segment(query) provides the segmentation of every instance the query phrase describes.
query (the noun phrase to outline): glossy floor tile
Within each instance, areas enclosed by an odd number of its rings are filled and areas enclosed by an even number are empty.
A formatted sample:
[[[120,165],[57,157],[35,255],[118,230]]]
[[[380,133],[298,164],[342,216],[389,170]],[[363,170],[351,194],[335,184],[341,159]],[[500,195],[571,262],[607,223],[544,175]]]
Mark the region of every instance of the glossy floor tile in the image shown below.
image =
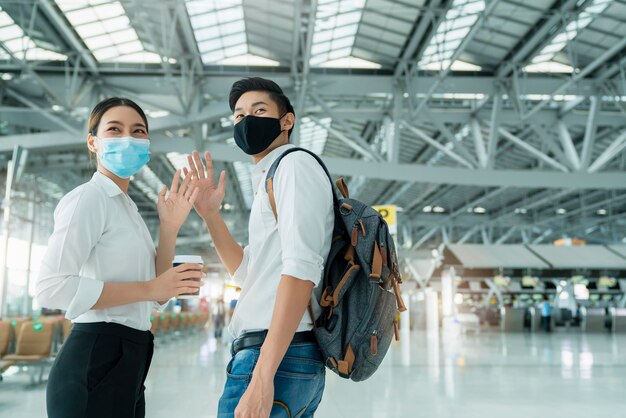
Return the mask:
[[[452,336],[441,335],[432,337],[420,332],[405,334],[399,343],[394,343],[378,372],[369,380],[359,383],[348,382],[328,373],[325,395],[316,417],[324,418],[439,417],[497,418],[562,417],[624,417],[624,398],[626,379],[626,335],[582,335],[576,332],[531,335],[527,334],[501,334],[490,330],[476,334]],[[148,418],[197,417],[214,417],[225,378],[224,369],[229,357],[226,344],[216,341],[207,331],[188,337],[159,342],[147,384]],[[0,385],[0,417],[22,418],[45,417],[45,385],[30,385],[28,373],[8,374]]]

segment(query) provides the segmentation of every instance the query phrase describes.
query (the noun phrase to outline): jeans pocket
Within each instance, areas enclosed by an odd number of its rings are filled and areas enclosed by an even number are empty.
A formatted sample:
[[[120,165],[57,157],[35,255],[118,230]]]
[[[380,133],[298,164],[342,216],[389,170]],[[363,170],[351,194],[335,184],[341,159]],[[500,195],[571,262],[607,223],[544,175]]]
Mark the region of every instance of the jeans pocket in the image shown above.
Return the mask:
[[[229,362],[226,370],[228,378],[238,380],[243,380],[250,379],[259,355],[259,349],[245,349],[238,352]]]
[[[317,379],[324,371],[324,364],[320,361],[314,358],[300,357],[290,356],[288,352],[287,354],[283,359],[277,371],[276,376],[298,379]]]
[[[307,350],[294,350],[290,349],[279,366],[274,381],[274,400],[271,417],[282,418],[292,418],[306,416],[308,411],[315,411],[320,401],[324,386],[325,374],[325,367],[315,349]]]

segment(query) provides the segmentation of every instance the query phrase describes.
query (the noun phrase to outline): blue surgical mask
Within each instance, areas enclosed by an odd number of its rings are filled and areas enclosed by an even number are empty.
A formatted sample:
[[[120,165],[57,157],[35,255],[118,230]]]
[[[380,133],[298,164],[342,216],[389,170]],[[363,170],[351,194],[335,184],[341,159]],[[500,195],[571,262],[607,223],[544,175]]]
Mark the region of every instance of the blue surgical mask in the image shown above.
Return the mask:
[[[139,139],[131,137],[99,138],[99,148],[98,153],[99,159],[105,168],[117,176],[124,179],[128,178],[136,173],[150,161],[150,141],[147,139]]]

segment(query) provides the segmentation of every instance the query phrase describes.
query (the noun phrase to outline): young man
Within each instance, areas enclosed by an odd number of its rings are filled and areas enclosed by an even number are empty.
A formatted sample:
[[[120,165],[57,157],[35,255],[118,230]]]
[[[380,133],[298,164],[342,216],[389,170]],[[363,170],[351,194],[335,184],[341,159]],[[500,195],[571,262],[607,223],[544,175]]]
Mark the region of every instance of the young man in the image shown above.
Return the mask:
[[[238,146],[251,157],[254,163],[253,178],[254,198],[249,219],[249,245],[243,249],[234,241],[219,212],[225,191],[225,173],[221,173],[218,185],[214,185],[211,155],[206,153],[206,173],[198,152],[189,157],[192,186],[201,188],[194,207],[207,224],[219,256],[233,279],[242,289],[229,329],[235,338],[231,350],[233,357],[227,367],[227,382],[219,404],[218,417],[253,418],[284,416],[312,417],[322,397],[325,379],[325,368],[311,330],[313,325],[307,307],[311,301],[315,316],[320,310],[311,292],[321,279],[325,260],[330,249],[334,216],[331,184],[323,169],[314,158],[303,152],[293,152],[282,160],[273,180],[277,219],[274,214],[265,186],[267,172],[277,157],[294,146],[288,141],[295,122],[294,109],[277,83],[260,78],[248,78],[233,83],[228,102],[234,114],[234,137]]]

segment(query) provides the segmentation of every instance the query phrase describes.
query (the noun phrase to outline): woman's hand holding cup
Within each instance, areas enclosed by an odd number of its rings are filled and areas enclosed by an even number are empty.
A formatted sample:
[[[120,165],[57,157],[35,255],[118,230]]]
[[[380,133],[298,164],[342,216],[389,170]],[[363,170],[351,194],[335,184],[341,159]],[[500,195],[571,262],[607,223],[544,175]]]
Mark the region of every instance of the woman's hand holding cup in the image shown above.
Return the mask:
[[[202,271],[202,264],[194,263],[185,263],[169,269],[155,278],[147,282],[148,300],[158,301],[162,301],[185,294],[193,294],[199,292],[199,288],[205,284],[202,280],[206,276]]]

